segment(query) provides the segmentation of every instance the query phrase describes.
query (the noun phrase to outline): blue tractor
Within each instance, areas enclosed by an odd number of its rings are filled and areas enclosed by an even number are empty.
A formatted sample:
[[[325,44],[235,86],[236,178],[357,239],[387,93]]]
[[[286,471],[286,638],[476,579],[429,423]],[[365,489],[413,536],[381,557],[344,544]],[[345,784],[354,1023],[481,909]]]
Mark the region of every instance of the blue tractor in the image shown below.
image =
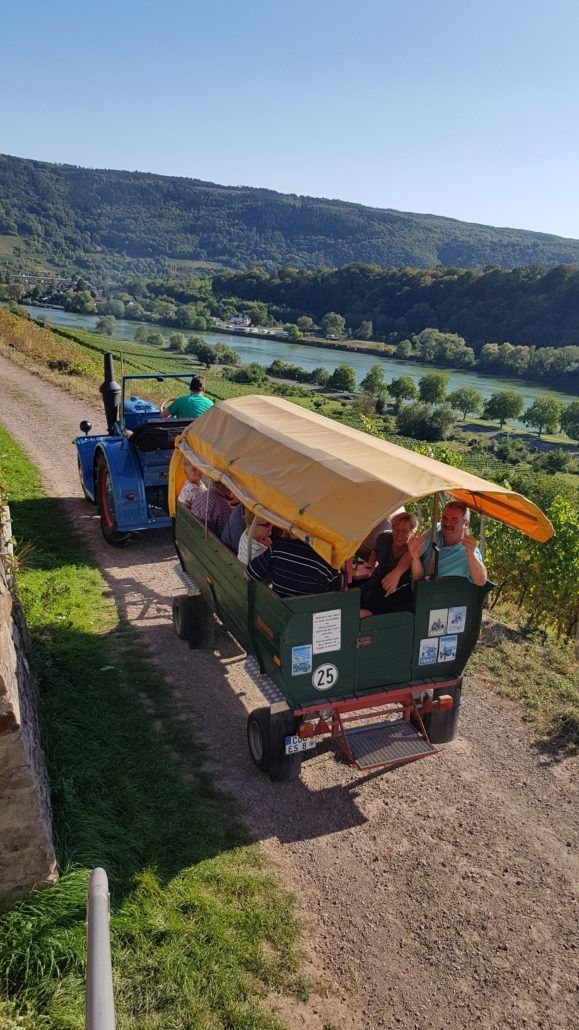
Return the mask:
[[[121,385],[115,382],[112,355],[104,355],[104,381],[100,387],[107,421],[107,434],[89,436],[92,425],[86,421],[81,422],[80,428],[84,435],[75,439],[79,473],[84,496],[90,503],[98,505],[102,532],[105,539],[110,545],[123,545],[134,533],[149,529],[170,527],[172,522],[168,510],[168,485],[169,467],[175,439],[191,421],[162,417],[157,406],[134,395],[127,396],[127,385],[136,380],[190,380],[192,372],[176,374],[123,375]]]

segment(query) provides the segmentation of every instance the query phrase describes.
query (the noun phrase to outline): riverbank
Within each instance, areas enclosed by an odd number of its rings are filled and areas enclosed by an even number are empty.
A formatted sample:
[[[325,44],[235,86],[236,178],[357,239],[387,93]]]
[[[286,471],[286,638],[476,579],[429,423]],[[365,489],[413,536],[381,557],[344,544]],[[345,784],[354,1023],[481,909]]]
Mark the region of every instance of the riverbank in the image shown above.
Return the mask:
[[[354,367],[358,384],[375,364],[380,363],[387,381],[405,375],[410,377],[417,386],[423,376],[435,370],[434,365],[400,359],[384,351],[377,354],[369,351],[364,342],[357,341],[355,350],[349,349],[344,361],[346,341],[315,341],[315,346],[303,341],[296,344],[261,334],[235,334],[235,347],[244,363],[254,362],[267,366],[277,359],[302,366],[309,371],[321,366],[331,373],[342,363]],[[486,401],[494,392],[515,387],[514,381],[470,370],[454,370],[446,367],[444,371],[449,377],[449,392],[464,387],[475,388]],[[37,319],[46,314],[51,323],[72,329],[80,328],[94,333],[97,315],[84,315],[55,309],[27,306],[30,316]],[[564,406],[578,399],[574,394],[517,379],[516,389],[522,396],[526,408],[539,396],[547,392],[554,392]],[[133,342],[136,330],[141,324],[150,331],[160,332],[166,341],[175,330],[150,323],[118,319],[114,328],[114,338],[121,342]],[[232,335],[224,332],[201,333],[210,344],[227,343],[231,345]]]

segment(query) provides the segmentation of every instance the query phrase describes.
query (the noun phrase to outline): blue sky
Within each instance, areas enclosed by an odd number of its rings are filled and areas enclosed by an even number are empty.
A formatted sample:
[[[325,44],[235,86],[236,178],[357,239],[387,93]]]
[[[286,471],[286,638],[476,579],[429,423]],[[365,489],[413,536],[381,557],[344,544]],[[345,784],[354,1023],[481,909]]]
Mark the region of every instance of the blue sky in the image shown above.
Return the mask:
[[[579,238],[579,3],[575,0],[337,0],[220,0],[203,4],[193,1],[86,0],[2,4],[2,59],[0,63],[0,153],[87,166],[134,169],[355,201],[375,206],[447,215],[470,221],[531,229]]]

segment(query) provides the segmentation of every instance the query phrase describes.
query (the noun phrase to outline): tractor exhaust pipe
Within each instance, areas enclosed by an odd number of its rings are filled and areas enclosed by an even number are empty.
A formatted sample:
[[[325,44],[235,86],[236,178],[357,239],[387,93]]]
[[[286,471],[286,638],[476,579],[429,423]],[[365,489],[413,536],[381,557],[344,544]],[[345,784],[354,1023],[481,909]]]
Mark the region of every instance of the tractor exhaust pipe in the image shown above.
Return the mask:
[[[104,356],[104,380],[99,389],[102,395],[104,408],[107,422],[107,429],[110,435],[114,433],[115,424],[119,418],[119,413],[121,397],[121,388],[114,378],[113,355],[107,352]]]

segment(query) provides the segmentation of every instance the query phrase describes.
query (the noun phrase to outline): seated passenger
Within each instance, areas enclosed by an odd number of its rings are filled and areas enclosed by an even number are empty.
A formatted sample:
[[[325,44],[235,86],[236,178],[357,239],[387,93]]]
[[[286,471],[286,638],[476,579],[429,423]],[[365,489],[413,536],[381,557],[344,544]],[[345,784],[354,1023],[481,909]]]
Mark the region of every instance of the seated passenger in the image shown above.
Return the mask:
[[[220,536],[231,513],[231,505],[230,500],[233,496],[224,484],[220,482],[211,482],[207,492],[198,491],[193,497],[189,506],[192,513],[203,524],[207,523],[207,528],[218,536]]]
[[[290,597],[327,592],[340,589],[341,578],[340,573],[323,560],[308,544],[283,531],[281,538],[276,540],[266,550],[251,561],[244,572],[249,579],[271,581],[273,589],[280,597]]]
[[[245,510],[243,504],[239,503],[233,507],[221,534],[221,540],[234,554],[238,555],[239,543],[245,527]]]
[[[410,568],[409,540],[416,535],[417,521],[413,515],[403,512],[392,517],[392,531],[380,534],[377,540],[374,554],[378,564],[375,573],[362,589],[361,604],[361,617],[395,611],[412,609],[412,594]]]
[[[470,511],[465,503],[458,501],[450,501],[443,510],[441,522],[437,527],[434,539],[439,548],[438,569],[438,577],[459,576],[465,577],[477,586],[484,586],[488,577],[476,539],[470,532]],[[412,576],[417,579],[433,574],[433,557],[428,532],[408,542],[408,547],[412,561]]]
[[[186,480],[178,495],[178,502],[182,503],[190,510],[193,497],[198,493],[205,495],[207,488],[203,481],[201,471],[197,468],[189,461],[186,458],[183,463],[183,469],[186,476]]]
[[[390,518],[386,518],[382,520],[371,530],[358,549],[358,553],[361,558],[369,563],[376,560],[372,558],[372,554],[375,550],[378,537],[392,530],[392,521],[395,515],[405,512],[405,508],[401,507],[391,514]]]
[[[272,544],[272,524],[261,518],[257,520],[254,531],[252,543],[252,559],[266,551]],[[252,512],[248,510],[245,513],[245,521],[246,527],[240,538],[239,546],[237,554],[238,559],[246,566],[250,560],[248,548],[250,528],[254,517]]]

